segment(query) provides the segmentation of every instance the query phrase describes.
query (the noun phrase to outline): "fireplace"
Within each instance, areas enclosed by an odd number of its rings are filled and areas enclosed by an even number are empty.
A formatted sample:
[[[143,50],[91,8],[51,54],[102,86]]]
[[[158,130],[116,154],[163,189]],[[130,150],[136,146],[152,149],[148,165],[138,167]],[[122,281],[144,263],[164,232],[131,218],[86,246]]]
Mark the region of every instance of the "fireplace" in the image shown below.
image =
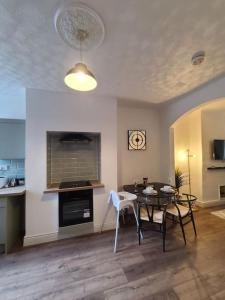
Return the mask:
[[[47,132],[47,187],[49,188],[58,186],[63,181],[78,181],[85,180],[100,181],[101,178],[100,173],[101,141],[101,137],[100,133],[69,132]]]
[[[92,189],[89,189],[85,190],[72,191],[64,192],[60,192],[59,195],[59,227],[62,227],[74,225],[86,223],[93,222],[93,191]]]

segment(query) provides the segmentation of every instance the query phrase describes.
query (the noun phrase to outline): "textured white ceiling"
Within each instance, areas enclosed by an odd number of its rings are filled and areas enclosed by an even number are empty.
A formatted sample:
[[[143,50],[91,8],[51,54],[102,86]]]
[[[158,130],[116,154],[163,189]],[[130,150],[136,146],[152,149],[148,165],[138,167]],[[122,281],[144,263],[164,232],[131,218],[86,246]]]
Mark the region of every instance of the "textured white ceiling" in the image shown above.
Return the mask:
[[[85,61],[97,77],[99,85],[94,93],[119,97],[119,98],[139,100],[155,103],[163,102],[187,92],[221,74],[225,71],[225,0],[219,0],[131,0],[86,0],[85,4],[94,9],[103,19],[106,29],[106,37],[100,48],[85,54]],[[79,53],[65,45],[56,33],[54,27],[54,14],[61,1],[51,0],[0,0],[0,95],[4,96],[10,88],[25,87],[30,87],[51,90],[68,91],[63,82],[64,75],[69,68],[78,61]],[[205,62],[200,66],[195,67],[191,65],[191,57],[194,52],[200,50],[204,50],[207,56]]]

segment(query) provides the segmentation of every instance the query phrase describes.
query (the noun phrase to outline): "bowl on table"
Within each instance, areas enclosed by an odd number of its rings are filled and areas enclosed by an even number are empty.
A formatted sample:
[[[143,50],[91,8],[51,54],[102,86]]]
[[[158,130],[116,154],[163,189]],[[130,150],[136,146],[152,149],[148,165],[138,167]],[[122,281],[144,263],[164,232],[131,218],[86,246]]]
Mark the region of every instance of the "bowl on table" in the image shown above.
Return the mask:
[[[166,185],[160,189],[162,191],[168,193],[174,193],[175,192],[173,188],[173,187]]]
[[[154,187],[149,186],[147,187],[143,190],[143,193],[146,195],[156,195],[157,193],[157,191],[152,188]]]

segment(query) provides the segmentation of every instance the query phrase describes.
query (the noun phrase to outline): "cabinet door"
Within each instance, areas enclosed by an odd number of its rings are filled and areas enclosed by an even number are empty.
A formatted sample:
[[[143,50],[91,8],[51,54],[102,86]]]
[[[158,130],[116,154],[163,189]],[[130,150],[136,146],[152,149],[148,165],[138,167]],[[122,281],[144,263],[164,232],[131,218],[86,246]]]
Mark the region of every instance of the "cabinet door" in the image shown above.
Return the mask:
[[[6,230],[6,208],[2,206],[1,205],[1,200],[0,203],[0,244],[5,244],[6,242],[6,238],[5,234]]]
[[[25,122],[20,120],[0,120],[0,139],[1,143],[0,152],[0,159],[21,159],[25,157]]]

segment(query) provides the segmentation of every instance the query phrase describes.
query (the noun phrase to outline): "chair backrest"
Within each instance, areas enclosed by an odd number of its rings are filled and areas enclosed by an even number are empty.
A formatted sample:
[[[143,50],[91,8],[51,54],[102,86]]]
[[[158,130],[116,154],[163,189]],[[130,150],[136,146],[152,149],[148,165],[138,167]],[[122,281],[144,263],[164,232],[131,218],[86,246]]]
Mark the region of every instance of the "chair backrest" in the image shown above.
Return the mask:
[[[187,202],[188,202],[189,210],[192,211],[192,206],[197,199],[197,197],[191,194],[183,193],[181,194],[187,198],[184,200],[182,199],[180,200],[181,204]]]
[[[113,205],[118,211],[120,207],[120,203],[121,201],[117,193],[118,192],[112,191],[111,190],[109,197],[109,202],[112,202]]]
[[[154,200],[153,202],[149,201],[147,203],[143,203],[139,208],[140,208],[140,214],[139,212],[140,218],[140,219],[154,223],[160,223],[162,224],[165,220],[167,205],[166,201],[162,204],[157,204],[155,200],[158,200],[156,199],[151,199]]]
[[[191,194],[183,193],[181,194],[185,196],[186,196],[187,200],[193,202],[197,200],[197,197]]]

